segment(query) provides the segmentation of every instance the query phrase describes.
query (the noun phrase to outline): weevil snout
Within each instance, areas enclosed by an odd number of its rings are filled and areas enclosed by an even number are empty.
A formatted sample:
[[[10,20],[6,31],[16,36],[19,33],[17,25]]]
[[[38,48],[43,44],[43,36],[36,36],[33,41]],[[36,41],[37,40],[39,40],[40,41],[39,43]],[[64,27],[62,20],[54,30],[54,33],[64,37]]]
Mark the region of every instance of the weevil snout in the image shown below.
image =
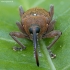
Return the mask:
[[[29,30],[30,34],[33,34],[33,38],[34,48],[34,52],[36,60],[37,66],[39,66],[39,63],[37,50],[37,36],[40,31],[40,27],[38,26],[32,26],[32,28],[31,26]]]

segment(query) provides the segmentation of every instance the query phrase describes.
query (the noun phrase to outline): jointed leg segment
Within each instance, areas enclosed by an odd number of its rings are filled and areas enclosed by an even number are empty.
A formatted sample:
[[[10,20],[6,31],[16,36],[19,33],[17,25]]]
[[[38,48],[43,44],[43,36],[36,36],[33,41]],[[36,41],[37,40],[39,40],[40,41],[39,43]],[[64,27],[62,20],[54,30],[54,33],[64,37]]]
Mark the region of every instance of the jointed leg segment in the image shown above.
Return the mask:
[[[20,16],[21,18],[24,13],[22,6],[19,6],[19,10]]]
[[[47,33],[51,32],[54,28],[54,25],[56,21],[54,20],[52,20],[49,24],[47,31]]]
[[[16,22],[16,23],[18,27],[21,32],[11,32],[10,35],[21,47],[22,48],[15,47],[12,49],[17,50],[21,50],[25,49],[25,46],[16,38],[25,38],[29,39],[28,35],[26,34],[24,29],[20,23],[21,22]]]
[[[26,37],[22,34],[24,33],[18,32],[11,32],[10,35],[21,47],[22,48],[14,47],[13,50],[21,50],[25,49],[25,46],[16,38],[22,38]]]
[[[54,58],[55,56],[51,51],[50,49],[53,45],[59,38],[61,34],[61,32],[56,30],[55,30],[53,31],[52,31],[48,33],[43,37],[46,38],[51,38],[56,37],[54,39],[51,43],[47,48],[49,51],[51,57]]]
[[[27,36],[27,35],[23,27],[19,21],[16,22],[16,23],[19,29],[23,34]]]
[[[61,34],[61,32],[56,30],[55,30],[53,31],[52,31],[46,35],[47,38],[51,38],[55,37],[51,44],[48,46],[48,49],[50,49],[54,43],[58,40]]]
[[[51,4],[49,13],[51,17],[51,21],[54,13],[54,6],[52,5]]]

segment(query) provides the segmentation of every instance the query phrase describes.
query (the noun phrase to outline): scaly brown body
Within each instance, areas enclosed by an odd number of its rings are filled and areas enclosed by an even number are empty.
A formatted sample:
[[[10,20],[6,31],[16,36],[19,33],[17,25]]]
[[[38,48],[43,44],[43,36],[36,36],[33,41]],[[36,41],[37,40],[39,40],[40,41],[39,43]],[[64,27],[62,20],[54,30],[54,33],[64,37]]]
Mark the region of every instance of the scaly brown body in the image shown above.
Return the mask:
[[[23,27],[24,28],[26,33],[31,37],[29,30],[29,28],[33,25],[38,25],[40,28],[40,33],[38,34],[39,36],[37,37],[41,38],[43,34],[47,31],[49,23],[51,19],[50,15],[46,10],[39,8],[32,8],[34,9],[30,9],[23,14],[21,18],[21,22]]]
[[[53,54],[50,50],[50,49],[55,42],[57,41],[61,34],[61,32],[56,30],[52,30],[54,29],[54,26],[55,20],[52,20],[52,19],[54,12],[54,8],[51,4],[50,9],[50,11],[49,12],[44,9],[38,8],[34,8],[30,9],[25,12],[23,10],[21,6],[19,8],[21,20],[21,23],[19,22],[16,23],[19,28],[21,32],[11,32],[10,35],[21,47],[21,48],[14,47],[13,49],[16,50],[20,50],[25,49],[25,46],[15,37],[22,38],[27,38],[33,40],[34,46],[34,50],[35,54],[34,52],[35,55],[37,66],[39,66],[39,63],[37,49],[37,39],[40,38],[50,38],[55,37],[53,41],[51,43],[47,48],[49,50],[50,56],[53,58],[57,56]]]

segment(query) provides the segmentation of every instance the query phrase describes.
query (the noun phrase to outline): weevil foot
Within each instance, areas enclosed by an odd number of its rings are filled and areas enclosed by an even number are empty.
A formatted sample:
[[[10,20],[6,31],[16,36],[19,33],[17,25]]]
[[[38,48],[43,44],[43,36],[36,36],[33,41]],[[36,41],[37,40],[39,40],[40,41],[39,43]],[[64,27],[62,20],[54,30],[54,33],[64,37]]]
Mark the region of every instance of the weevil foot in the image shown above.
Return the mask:
[[[53,54],[51,50],[48,50],[51,58],[55,58],[56,56],[56,54]]]
[[[23,48],[19,47],[15,47],[17,46],[13,47],[13,50],[16,51],[21,51],[25,49],[27,48],[25,47]]]
[[[52,54],[54,53],[50,54],[51,58],[56,58],[56,54]]]

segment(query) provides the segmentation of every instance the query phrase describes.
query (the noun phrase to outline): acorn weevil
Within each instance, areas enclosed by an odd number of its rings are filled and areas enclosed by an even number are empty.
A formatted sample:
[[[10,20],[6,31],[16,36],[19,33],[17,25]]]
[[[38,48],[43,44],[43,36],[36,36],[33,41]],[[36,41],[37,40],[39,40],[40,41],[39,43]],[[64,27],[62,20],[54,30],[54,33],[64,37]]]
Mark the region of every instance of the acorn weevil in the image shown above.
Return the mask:
[[[21,21],[20,22],[16,22],[17,25],[21,32],[11,32],[10,35],[21,47],[19,48],[15,47],[12,49],[17,50],[22,50],[26,48],[17,38],[26,38],[32,40],[34,45],[34,53],[36,60],[37,66],[39,66],[39,63],[37,49],[37,39],[46,38],[53,38],[54,36],[54,39],[51,43],[47,48],[49,52],[51,57],[54,58],[57,56],[53,54],[50,50],[50,49],[52,46],[58,39],[61,35],[61,32],[57,30],[54,30],[54,28],[55,20],[52,20],[54,12],[54,6],[52,5],[51,4],[50,9],[49,11],[44,10],[46,9],[38,8],[34,8],[30,9],[25,12],[24,11],[22,8],[22,6],[19,7],[19,11],[21,19]]]

